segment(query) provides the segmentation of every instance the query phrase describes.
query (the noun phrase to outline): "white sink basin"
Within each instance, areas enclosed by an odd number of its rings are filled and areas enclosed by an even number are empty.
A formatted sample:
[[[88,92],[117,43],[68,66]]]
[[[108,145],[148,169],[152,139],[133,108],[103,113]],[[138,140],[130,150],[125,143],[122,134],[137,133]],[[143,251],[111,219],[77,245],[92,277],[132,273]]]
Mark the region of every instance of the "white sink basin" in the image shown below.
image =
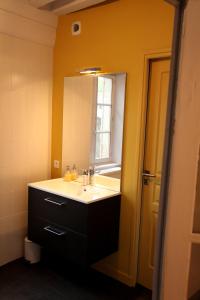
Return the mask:
[[[117,195],[121,194],[120,193],[119,191],[115,191],[100,187],[88,185],[83,187],[82,183],[76,181],[66,182],[62,179],[64,178],[58,178],[60,179],[55,179],[38,182],[34,183],[31,183],[27,186],[31,187],[51,193],[58,195],[75,200],[81,202],[87,203],[87,204]]]

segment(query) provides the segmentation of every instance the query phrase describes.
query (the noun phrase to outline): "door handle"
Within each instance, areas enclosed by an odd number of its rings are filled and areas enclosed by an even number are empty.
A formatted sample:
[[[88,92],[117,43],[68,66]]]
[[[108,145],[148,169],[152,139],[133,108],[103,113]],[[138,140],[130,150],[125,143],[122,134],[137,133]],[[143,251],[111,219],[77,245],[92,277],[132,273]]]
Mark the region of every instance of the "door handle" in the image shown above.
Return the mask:
[[[51,203],[58,206],[62,206],[65,205],[65,202],[58,202],[54,200],[52,200],[49,196],[48,198],[44,198],[44,201]]]
[[[66,232],[52,226],[46,226],[43,228],[46,232],[47,231],[53,234],[58,236],[62,236],[66,234]]]
[[[156,177],[156,175],[148,173],[149,172],[143,172],[142,175],[143,177],[147,177],[154,178]]]
[[[144,170],[142,174],[143,180],[144,185],[148,185],[150,180],[157,177],[156,176],[155,174],[151,174],[150,171],[146,170]]]

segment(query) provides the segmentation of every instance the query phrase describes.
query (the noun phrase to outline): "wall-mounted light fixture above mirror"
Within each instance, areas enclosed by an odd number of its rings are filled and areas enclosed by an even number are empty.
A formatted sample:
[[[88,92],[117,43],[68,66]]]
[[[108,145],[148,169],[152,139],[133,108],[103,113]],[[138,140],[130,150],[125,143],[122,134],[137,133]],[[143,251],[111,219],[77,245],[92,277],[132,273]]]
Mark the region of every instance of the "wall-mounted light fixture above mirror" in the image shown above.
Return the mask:
[[[87,76],[65,77],[64,82],[63,124],[62,171],[65,172],[66,166],[75,164],[79,170],[88,168],[91,165],[95,167],[95,171],[102,175],[119,179],[121,178],[122,152],[123,133],[124,113],[126,73],[100,74],[96,76]]]
[[[91,67],[89,68],[85,68],[80,70],[80,74],[84,75],[97,74],[101,72],[101,68],[99,67]]]

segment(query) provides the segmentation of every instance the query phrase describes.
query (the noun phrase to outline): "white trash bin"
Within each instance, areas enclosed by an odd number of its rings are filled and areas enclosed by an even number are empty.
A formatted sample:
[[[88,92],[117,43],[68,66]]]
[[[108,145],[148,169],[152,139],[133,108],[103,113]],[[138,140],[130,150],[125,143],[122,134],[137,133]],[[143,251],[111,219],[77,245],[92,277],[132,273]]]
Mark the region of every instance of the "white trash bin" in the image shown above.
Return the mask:
[[[25,259],[31,263],[31,264],[38,263],[40,260],[40,255],[41,249],[39,245],[33,242],[26,237],[25,236],[24,245],[24,253]]]

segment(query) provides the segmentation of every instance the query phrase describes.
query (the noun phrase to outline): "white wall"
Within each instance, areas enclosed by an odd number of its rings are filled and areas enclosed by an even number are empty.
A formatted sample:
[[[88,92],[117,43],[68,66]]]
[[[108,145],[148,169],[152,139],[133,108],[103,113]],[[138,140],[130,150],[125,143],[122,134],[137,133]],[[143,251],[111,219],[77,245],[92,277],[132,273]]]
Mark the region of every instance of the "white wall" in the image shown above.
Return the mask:
[[[163,272],[163,292],[162,299],[167,300],[183,300],[187,299],[188,278],[190,263],[190,251],[193,221],[197,173],[199,155],[200,135],[200,1],[194,0],[189,0],[186,10],[184,20],[184,27],[182,39],[181,60],[179,73],[178,92],[178,96],[177,100],[175,130],[173,145],[171,168],[169,192],[169,202],[167,214],[167,220],[165,250],[165,262]]]
[[[50,16],[40,14],[34,9],[29,10],[28,6],[24,5],[25,1],[0,0],[0,7],[0,121],[0,237],[0,266],[23,255],[23,240],[27,230],[27,183],[34,181],[48,178],[50,173],[51,108],[52,53],[56,26],[56,21],[53,17],[52,23]],[[43,24],[43,16],[47,23]]]
[[[95,77],[85,76],[79,76],[75,77],[66,77],[64,80],[63,121],[63,134],[62,157],[62,170],[64,174],[67,165],[72,166],[74,163],[78,169],[84,169],[89,167],[90,161],[92,142],[92,135],[93,113],[93,107],[95,92]]]

